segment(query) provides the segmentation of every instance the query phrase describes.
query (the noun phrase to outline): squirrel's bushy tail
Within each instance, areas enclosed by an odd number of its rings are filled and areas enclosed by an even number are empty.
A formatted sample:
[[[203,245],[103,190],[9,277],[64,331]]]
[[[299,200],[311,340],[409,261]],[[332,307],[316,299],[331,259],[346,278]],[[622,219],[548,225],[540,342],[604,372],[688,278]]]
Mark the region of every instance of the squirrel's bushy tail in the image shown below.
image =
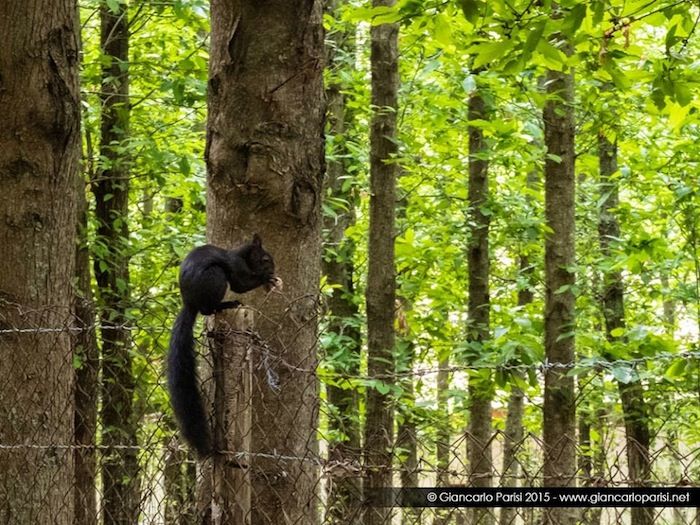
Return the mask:
[[[193,331],[197,311],[185,305],[178,315],[174,324],[171,335],[169,351],[167,372],[171,403],[183,437],[188,444],[192,446],[201,458],[211,453],[211,437],[209,429],[208,420],[200,393],[197,378]]]

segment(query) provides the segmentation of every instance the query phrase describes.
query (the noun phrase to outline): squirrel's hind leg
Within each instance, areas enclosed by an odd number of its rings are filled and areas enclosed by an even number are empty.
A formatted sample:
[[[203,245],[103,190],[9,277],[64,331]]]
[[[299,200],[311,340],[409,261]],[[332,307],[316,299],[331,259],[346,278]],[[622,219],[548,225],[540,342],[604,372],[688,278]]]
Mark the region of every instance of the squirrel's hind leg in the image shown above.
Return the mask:
[[[232,301],[224,301],[219,304],[215,309],[215,312],[219,312],[228,309],[233,309],[242,306],[242,305],[243,304],[236,300]]]

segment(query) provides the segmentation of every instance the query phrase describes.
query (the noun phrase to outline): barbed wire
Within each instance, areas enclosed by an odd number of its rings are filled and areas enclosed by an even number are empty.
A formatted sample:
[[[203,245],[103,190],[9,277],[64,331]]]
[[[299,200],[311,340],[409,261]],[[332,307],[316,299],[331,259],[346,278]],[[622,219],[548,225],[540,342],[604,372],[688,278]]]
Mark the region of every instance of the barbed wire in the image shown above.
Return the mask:
[[[490,370],[522,374],[529,371],[543,373],[552,370],[610,373],[621,367],[648,367],[659,375],[667,365],[676,361],[700,361],[700,349],[690,344],[684,350],[615,359],[580,355],[573,362],[497,362],[497,353],[480,361],[467,362],[459,352],[465,343],[454,341],[455,354],[451,366],[431,366],[434,362],[427,358],[412,368],[379,375],[349,373],[324,352],[320,340],[322,330],[313,341],[307,339],[308,351],[293,347],[295,336],[287,334],[282,342],[276,327],[285,324],[301,330],[309,323],[316,323],[323,312],[319,305],[309,318],[295,319],[291,305],[278,318],[272,319],[259,309],[246,306],[268,329],[263,337],[258,331],[216,327],[206,322],[196,335],[197,346],[204,355],[212,337],[234,335],[240,352],[253,359],[254,381],[279,398],[278,412],[270,411],[270,415],[303,409],[302,405],[285,402],[284,391],[292,378],[310,374],[317,378],[309,383],[330,385],[343,380],[363,382],[371,389],[371,382],[418,378],[439,373],[453,374],[475,370]],[[134,454],[140,458],[139,479],[142,501],[139,508],[148,523],[168,523],[167,506],[185,507],[174,493],[163,490],[163,479],[172,475],[171,463],[182,466],[178,475],[192,485],[201,469],[194,469],[195,460],[177,437],[172,420],[163,411],[163,397],[151,397],[162,388],[162,362],[172,319],[164,317],[140,325],[138,319],[122,324],[93,323],[87,326],[74,325],[75,320],[68,318],[62,327],[47,321],[47,326],[0,326],[0,348],[6,341],[13,345],[12,334],[75,334],[87,331],[126,331],[134,349],[141,348],[139,332],[158,334],[144,337],[150,357],[144,369],[150,376],[145,380],[136,374],[136,381],[149,386],[138,394],[141,405],[139,409],[146,432],[139,431],[135,441],[112,445],[99,442],[102,429],[96,428],[92,443],[49,442],[51,437],[36,435],[36,442],[14,443],[0,442],[0,455],[8,455],[12,461],[34,461],[38,453],[67,460],[70,454],[92,456],[97,466],[121,454]],[[359,479],[388,466],[368,461],[359,445],[343,457],[332,454],[331,447],[348,446],[341,423],[329,423],[337,417],[327,397],[319,400],[318,392],[308,401],[321,404],[314,408],[320,416],[315,436],[318,444],[291,448],[265,449],[267,428],[251,426],[246,430],[247,443],[241,442],[239,450],[217,450],[219,465],[244,470],[251,479],[257,479],[251,491],[275,491],[277,480],[290,476],[306,476],[319,489],[308,494],[308,504],[332,515],[332,509],[346,504],[335,492],[343,480]],[[449,460],[445,465],[437,461],[438,436],[429,415],[416,420],[415,464],[405,463],[405,444],[394,444],[390,468],[395,480],[409,471],[420,484],[448,479],[447,483],[467,485],[475,479],[467,462],[466,447],[471,442],[465,429],[451,422],[447,442],[441,445],[448,450]],[[495,428],[490,442],[494,450],[490,473],[482,474],[492,478],[494,485],[537,486],[542,483],[544,443],[540,435],[529,431],[519,440],[512,440],[501,428]],[[592,472],[586,472],[580,465],[574,477],[591,486],[624,486],[632,484],[626,458],[627,446],[620,416],[612,414],[603,424],[611,428],[598,430],[606,435],[585,446],[573,440],[578,456],[600,462]],[[656,446],[648,452],[653,466],[646,484],[650,486],[692,486],[700,473],[700,445],[691,434],[683,435],[675,448],[667,445],[662,434],[655,433]],[[517,464],[516,472],[505,466],[504,448],[507,442],[514,451],[511,461]],[[241,412],[254,410],[256,391],[240,401]],[[422,407],[437,401],[430,386],[422,395]],[[628,516],[622,510],[603,524],[623,524]],[[519,508],[520,523],[534,523],[531,517]],[[582,398],[594,392],[580,385],[578,391]],[[447,418],[457,414],[459,407],[445,411]],[[502,425],[506,418],[495,415],[496,425]],[[293,437],[297,428],[280,429]],[[91,490],[99,492],[102,486],[97,480]],[[292,299],[284,297],[290,305],[307,297]],[[327,518],[319,522],[333,524],[342,522]],[[425,510],[426,515],[438,515],[438,510]],[[431,343],[420,342],[423,349],[431,349]],[[439,341],[434,345],[443,348],[448,342]],[[185,476],[183,464],[193,470]],[[12,395],[12,390],[4,389],[3,395]],[[235,448],[234,442],[228,441],[227,448]],[[458,421],[463,424],[464,413],[460,413]],[[531,408],[540,409],[536,400]],[[231,421],[238,424],[238,413]],[[644,382],[652,381],[646,376],[641,376]]]
[[[677,352],[664,352],[646,356],[610,359],[600,356],[582,356],[572,362],[551,362],[547,360],[527,364],[517,363],[477,362],[451,365],[447,367],[423,367],[372,376],[359,374],[349,374],[339,370],[324,370],[324,373],[336,378],[361,380],[384,379],[431,375],[442,372],[449,373],[462,372],[471,370],[526,371],[533,370],[542,372],[555,369],[569,370],[579,368],[587,370],[593,369],[608,370],[620,365],[628,365],[632,367],[649,362],[684,360],[700,360],[700,350],[688,350]],[[111,325],[96,324],[86,327],[71,326],[55,327],[42,327],[6,328],[0,329],[0,335],[18,333],[22,334],[61,333],[65,332],[76,333],[93,330],[106,331],[124,331],[169,332],[171,328],[169,324],[160,326]],[[226,332],[252,337],[255,346],[262,348],[264,365],[270,375],[270,385],[276,384],[277,380],[270,368],[272,362],[297,372],[317,374],[318,368],[303,368],[288,362],[281,355],[274,355],[266,341],[259,336],[255,330],[242,331],[231,328]],[[455,343],[454,347],[459,347],[462,343]],[[327,364],[333,361],[322,361]],[[204,335],[210,335],[207,330]],[[195,338],[200,340],[202,336]],[[200,345],[205,344],[199,341]]]

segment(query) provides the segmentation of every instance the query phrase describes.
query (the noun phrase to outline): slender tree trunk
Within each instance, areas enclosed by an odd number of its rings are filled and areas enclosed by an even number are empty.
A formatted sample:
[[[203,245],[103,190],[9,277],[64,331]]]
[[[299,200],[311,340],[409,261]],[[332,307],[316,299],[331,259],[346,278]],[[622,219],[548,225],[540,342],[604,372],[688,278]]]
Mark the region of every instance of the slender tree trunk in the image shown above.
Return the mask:
[[[545,352],[548,363],[555,365],[573,363],[575,355],[574,329],[575,315],[575,299],[573,291],[575,276],[572,268],[575,262],[575,219],[574,88],[573,74],[569,72],[547,71],[547,99],[544,110],[545,145],[547,149],[545,164],[545,206],[546,224],[550,232],[545,238]],[[543,486],[569,486],[575,483],[576,463],[575,392],[573,377],[568,375],[568,369],[555,366],[546,370],[544,398],[544,449]],[[567,525],[575,523],[576,514],[572,508],[545,509],[545,524]]]
[[[479,344],[485,344],[489,337],[490,321],[489,274],[489,236],[490,215],[484,210],[488,200],[488,162],[483,156],[488,152],[482,129],[475,126],[469,126],[469,185],[468,192],[469,200],[471,233],[468,252],[469,276],[469,301],[468,308],[469,324],[468,337],[470,341]],[[466,439],[469,469],[469,485],[476,487],[490,487],[492,483],[493,468],[492,453],[492,440],[493,436],[491,406],[493,391],[492,382],[477,374],[471,374],[469,381],[469,425]],[[484,101],[480,93],[476,91],[470,96],[468,104],[468,117],[470,121],[487,118]],[[473,525],[488,525],[495,522],[493,509],[473,509]]]
[[[72,524],[74,517],[74,457],[71,448],[60,448],[73,442],[74,376],[71,339],[68,329],[72,323],[76,220],[75,194],[80,160],[80,107],[78,82],[79,26],[75,2],[66,0],[4,0],[0,5],[0,111],[3,121],[0,131],[0,307],[0,373],[3,383],[0,399],[0,444],[20,448],[0,450],[0,523],[50,523],[64,525]]]
[[[592,466],[591,420],[588,408],[579,410],[578,417],[578,441],[579,451],[578,464],[582,486],[591,486],[593,473]]]
[[[501,487],[517,487],[520,474],[520,466],[518,458],[518,453],[522,445],[524,434],[523,428],[524,392],[517,385],[512,384],[507,407],[507,414],[504,433],[503,464],[501,478]],[[516,518],[516,507],[503,507],[500,512],[499,525],[511,525]]]
[[[625,425],[626,447],[630,484],[634,486],[645,486],[650,478],[651,462],[649,454],[650,434],[648,423],[649,416],[641,380],[636,379],[628,382],[617,381],[620,395]],[[614,211],[619,201],[619,189],[614,175],[617,170],[617,147],[600,131],[598,138],[598,149],[602,199],[602,203],[598,225],[600,246],[603,257],[610,258],[612,254],[612,245],[620,236],[620,227]],[[613,342],[621,340],[619,335],[615,335],[615,331],[625,327],[624,294],[624,284],[620,270],[608,270],[603,277],[603,285],[602,304],[605,321],[605,330],[608,341]],[[636,525],[647,525],[653,522],[653,508],[631,508],[632,522]]]
[[[97,479],[96,433],[97,425],[99,353],[95,331],[95,311],[91,288],[90,258],[87,243],[87,225],[88,207],[85,192],[85,183],[81,176],[77,190],[78,226],[77,233],[78,241],[75,255],[76,293],[74,309],[77,330],[73,339],[73,349],[74,359],[77,363],[75,370],[75,386],[74,443],[79,447],[74,451],[75,471],[75,525],[91,525],[97,523],[97,506],[96,501]]]
[[[394,318],[396,281],[395,276],[394,243],[397,165],[390,161],[397,152],[396,114],[399,82],[398,59],[398,24],[382,24],[371,27],[372,104],[375,109],[372,117],[370,136],[370,221],[368,273],[366,295],[368,334],[368,376],[381,378],[386,384],[393,381],[386,376],[394,373]],[[391,487],[394,409],[390,395],[381,393],[377,388],[368,388],[364,434],[364,461],[366,468],[365,488]],[[386,524],[390,520],[391,509],[373,507],[365,510],[364,525]],[[373,0],[373,6],[392,6],[396,0]]]
[[[606,481],[606,453],[605,444],[608,431],[608,411],[606,405],[600,405],[593,411],[584,413],[580,419],[579,428],[580,433],[579,442],[586,454],[580,456],[582,462],[580,468],[583,474],[584,486],[593,487],[598,486]],[[581,509],[580,523],[587,525],[600,525],[602,518],[602,507],[597,507]],[[593,429],[598,437],[595,441],[591,438]]]
[[[327,249],[324,255],[322,269],[329,283],[336,285],[328,302],[328,332],[336,335],[337,344],[329,350],[330,354],[341,355],[335,368],[340,377],[336,378],[337,384],[328,384],[326,388],[330,413],[328,423],[330,436],[342,436],[328,443],[328,460],[344,466],[332,471],[328,481],[327,522],[332,523],[347,523],[357,519],[361,510],[360,504],[362,495],[361,478],[358,470],[361,462],[361,436],[358,392],[345,377],[360,375],[361,334],[359,327],[359,309],[354,297],[355,290],[353,256],[355,248],[352,242],[345,237],[345,230],[355,222],[354,208],[356,204],[355,192],[347,184],[348,175],[344,159],[348,152],[346,146],[346,113],[344,89],[338,75],[334,75],[326,90],[328,131],[333,138],[331,155],[327,167],[327,178],[325,195],[344,200],[348,203],[347,209],[339,209],[335,215],[324,216],[324,232]],[[351,52],[352,37],[345,31],[337,31],[327,36],[328,68],[343,67],[334,60],[344,52]],[[337,14],[337,2],[329,2],[327,10],[333,15]]]
[[[417,487],[419,483],[418,468],[418,440],[416,418],[414,411],[415,397],[414,376],[410,373],[413,369],[415,358],[415,349],[411,341],[404,339],[399,346],[403,346],[402,357],[403,363],[399,364],[397,371],[409,374],[400,378],[403,395],[400,405],[401,415],[401,420],[397,427],[396,446],[401,452],[399,469],[402,488]],[[402,525],[414,525],[419,522],[419,509],[409,508],[404,508],[402,514]],[[409,336],[408,333],[402,335]]]
[[[264,298],[262,289],[252,294],[249,301],[265,312],[256,319],[257,330],[268,352],[256,356],[252,406],[251,466],[251,524],[317,523],[319,474],[317,463],[318,386],[315,375],[321,250],[321,184],[324,167],[323,127],[324,113],[322,78],[324,55],[321,0],[290,2],[279,0],[265,2],[214,0],[210,8],[212,21],[206,158],[208,167],[207,234],[210,242],[227,248],[244,242],[257,231],[274,257],[278,273],[285,283],[284,292]],[[282,455],[299,459],[285,460],[259,455]]]
[[[448,486],[450,482],[449,473],[449,468],[451,448],[451,431],[448,401],[450,381],[450,375],[448,370],[450,365],[449,354],[445,354],[438,361],[438,371],[436,379],[437,395],[437,411],[441,421],[437,429],[436,442],[437,478],[437,486]]]
[[[439,419],[436,431],[436,459],[437,469],[436,478],[437,486],[442,487],[450,486],[450,481],[449,469],[451,449],[451,428],[448,401],[450,381],[449,367],[450,363],[449,354],[446,353],[438,358],[438,371],[436,379],[437,397],[437,412]],[[451,516],[455,514],[455,509],[435,509],[434,525],[446,525],[449,521]]]
[[[127,309],[129,300],[128,211],[129,178],[128,161],[123,148],[128,137],[129,121],[128,52],[129,29],[125,4],[120,4],[114,12],[105,4],[100,7],[101,27],[101,47],[104,59],[102,73],[100,154],[104,164],[93,183],[96,207],[98,249],[94,251],[94,265],[100,303],[100,315],[102,347],[102,445],[106,447],[102,463],[103,496],[102,515],[105,524],[126,525],[136,523],[139,509],[138,486],[138,466],[136,450],[136,423],[133,411],[134,381],[131,368],[129,331],[123,328],[128,324]]]
[[[524,430],[523,426],[524,404],[525,394],[517,384],[512,384],[507,407],[507,414],[504,432],[503,465],[502,469],[501,482],[501,487],[517,487],[520,474],[520,464],[518,460],[518,453],[523,447]],[[523,308],[533,302],[534,298],[533,285],[533,276],[534,268],[527,254],[520,254],[519,259],[519,272],[526,282],[526,286],[518,290],[518,306]],[[500,525],[512,525],[516,517],[516,508],[510,507],[503,507],[500,513],[499,520]],[[538,178],[538,171],[534,169],[527,174],[527,187],[533,190],[536,185]],[[521,372],[515,371],[516,374]]]
[[[176,436],[172,436],[166,446],[166,453],[163,460],[164,464],[163,471],[165,499],[165,522],[169,525],[190,525],[197,522],[196,506],[195,502],[196,494],[196,476],[194,459],[188,457],[188,451],[179,441]]]

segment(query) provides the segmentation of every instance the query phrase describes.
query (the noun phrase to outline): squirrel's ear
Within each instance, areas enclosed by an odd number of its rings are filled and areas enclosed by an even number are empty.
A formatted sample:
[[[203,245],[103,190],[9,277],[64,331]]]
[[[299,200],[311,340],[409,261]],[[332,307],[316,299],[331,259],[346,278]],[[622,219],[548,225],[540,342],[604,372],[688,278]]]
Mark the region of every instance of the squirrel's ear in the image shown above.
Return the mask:
[[[255,246],[262,246],[262,240],[259,234],[255,233],[253,236],[252,240],[252,244]]]

